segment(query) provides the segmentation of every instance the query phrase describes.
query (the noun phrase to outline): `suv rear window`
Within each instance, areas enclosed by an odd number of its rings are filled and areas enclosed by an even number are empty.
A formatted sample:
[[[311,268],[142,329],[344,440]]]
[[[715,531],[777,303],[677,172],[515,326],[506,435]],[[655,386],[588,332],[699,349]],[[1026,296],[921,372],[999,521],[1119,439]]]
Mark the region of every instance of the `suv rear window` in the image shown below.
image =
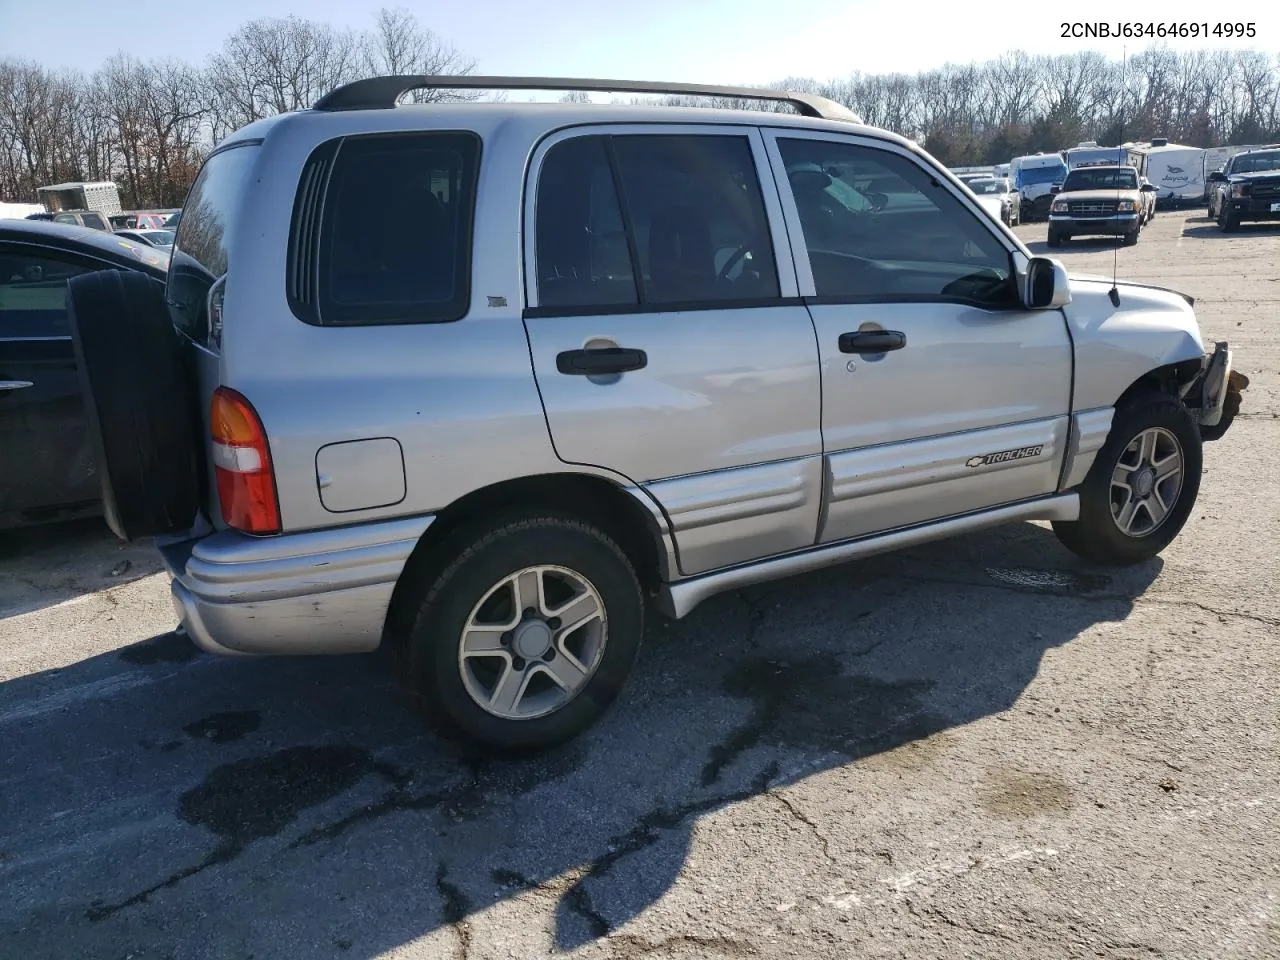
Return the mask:
[[[349,137],[316,151],[301,179],[291,239],[289,288],[291,303],[300,320],[323,325],[362,325],[449,322],[462,318],[469,310],[472,229],[480,151],[480,138],[467,132],[416,132]],[[316,186],[328,164],[332,165],[322,197]],[[318,232],[312,228],[317,204],[320,211]]]
[[[181,331],[200,343],[207,343],[209,338],[207,300],[210,287],[227,273],[231,249],[231,239],[258,153],[258,142],[251,141],[213,153],[206,162],[189,193],[172,248],[166,294],[173,322]]]

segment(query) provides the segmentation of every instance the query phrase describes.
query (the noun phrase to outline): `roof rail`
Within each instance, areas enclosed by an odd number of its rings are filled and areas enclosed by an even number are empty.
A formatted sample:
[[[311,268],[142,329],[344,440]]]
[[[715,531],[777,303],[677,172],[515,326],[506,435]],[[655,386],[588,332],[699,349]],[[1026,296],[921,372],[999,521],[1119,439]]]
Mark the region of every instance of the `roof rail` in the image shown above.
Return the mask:
[[[394,108],[401,97],[410,91],[423,89],[522,90],[553,90],[660,95],[680,95],[747,99],[789,103],[803,116],[862,124],[862,118],[835,101],[813,94],[756,88],[677,83],[570,78],[480,76],[454,75],[396,75],[365,78],[336,88],[314,104],[313,109],[329,111]]]

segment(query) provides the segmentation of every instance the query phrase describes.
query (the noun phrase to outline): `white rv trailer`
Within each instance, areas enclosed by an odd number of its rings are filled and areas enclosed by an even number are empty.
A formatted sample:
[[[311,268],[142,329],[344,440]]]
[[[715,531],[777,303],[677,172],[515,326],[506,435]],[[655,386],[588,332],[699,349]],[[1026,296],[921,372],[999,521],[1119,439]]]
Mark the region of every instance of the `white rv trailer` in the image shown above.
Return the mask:
[[[1200,202],[1204,198],[1206,189],[1205,170],[1205,149],[1173,143],[1161,138],[1154,138],[1147,150],[1147,178],[1156,188],[1156,202],[1171,205]]]
[[[1146,151],[1135,144],[1126,144],[1118,146],[1100,147],[1096,142],[1088,141],[1062,151],[1062,156],[1070,170],[1082,166],[1105,165],[1115,164],[1134,167],[1140,176],[1146,176],[1147,158]]]

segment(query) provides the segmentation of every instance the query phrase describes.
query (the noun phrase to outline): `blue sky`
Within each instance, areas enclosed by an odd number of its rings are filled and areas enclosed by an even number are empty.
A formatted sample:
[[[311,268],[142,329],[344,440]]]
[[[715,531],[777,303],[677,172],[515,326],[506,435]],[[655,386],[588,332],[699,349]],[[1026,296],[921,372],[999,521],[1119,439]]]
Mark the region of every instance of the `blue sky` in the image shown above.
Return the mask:
[[[857,0],[803,0],[795,5],[778,0],[619,0],[607,3],[578,0],[464,0],[446,5],[387,0],[386,6],[405,6],[430,28],[478,61],[480,72],[492,74],[567,75],[721,83],[764,83],[792,75],[828,79],[853,73],[912,72],[941,65],[987,60],[1016,47],[1040,55],[1095,48],[1119,59],[1124,45],[1132,52],[1151,42],[1062,39],[1062,20],[1202,22],[1211,17],[1209,3],[1168,0],[1159,5],[1092,1],[1046,5],[1042,0],[926,6],[886,5]],[[0,0],[0,56],[17,56],[90,71],[119,49],[143,56],[171,55],[198,62],[215,50],[226,35],[250,18],[296,14],[345,26],[367,28],[379,0],[219,0],[215,2],[103,5],[97,0]],[[1261,4],[1220,4],[1234,19],[1254,21],[1258,35],[1251,40],[1172,41],[1170,47],[1215,46],[1280,51],[1280,13],[1260,13]],[[895,22],[888,11],[904,11],[906,20]]]

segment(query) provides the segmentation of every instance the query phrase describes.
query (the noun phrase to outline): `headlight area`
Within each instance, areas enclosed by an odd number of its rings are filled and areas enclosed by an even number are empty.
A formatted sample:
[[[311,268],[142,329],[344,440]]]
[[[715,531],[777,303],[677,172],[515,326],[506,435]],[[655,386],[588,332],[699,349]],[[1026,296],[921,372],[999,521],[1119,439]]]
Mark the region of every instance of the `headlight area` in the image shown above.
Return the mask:
[[[1121,213],[1130,213],[1136,211],[1136,205],[1134,201],[1122,199],[1118,203],[1117,210]]]

